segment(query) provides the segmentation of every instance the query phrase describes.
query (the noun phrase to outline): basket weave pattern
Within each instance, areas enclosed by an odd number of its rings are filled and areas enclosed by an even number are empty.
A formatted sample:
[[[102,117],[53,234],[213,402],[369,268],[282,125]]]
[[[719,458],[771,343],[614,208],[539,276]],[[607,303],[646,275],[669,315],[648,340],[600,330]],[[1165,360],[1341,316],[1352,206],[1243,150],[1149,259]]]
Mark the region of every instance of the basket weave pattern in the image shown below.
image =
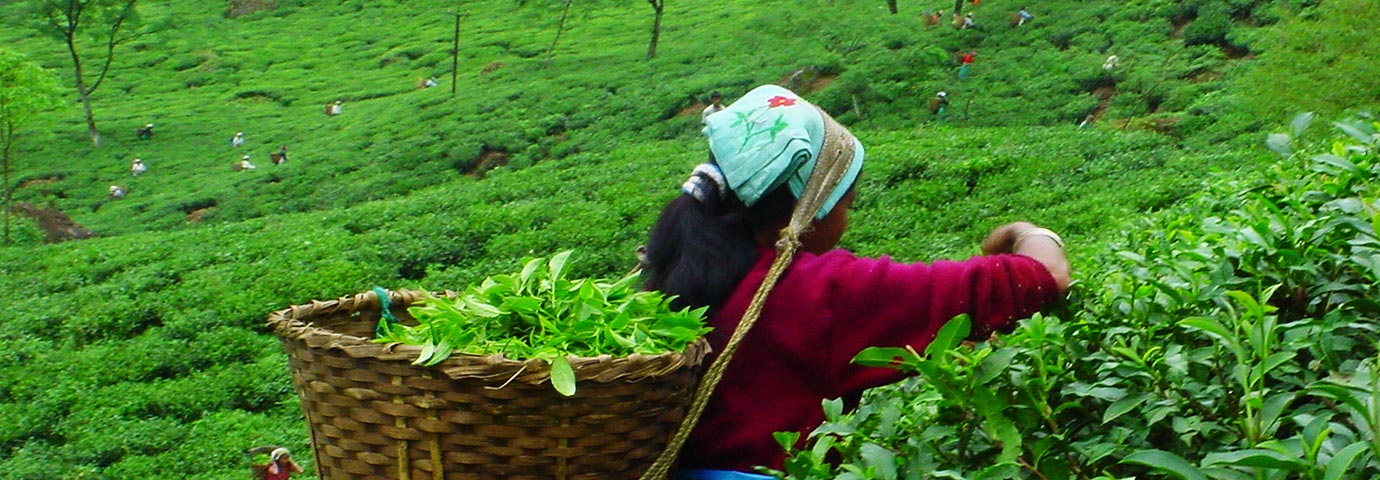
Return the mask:
[[[574,397],[563,397],[549,385],[549,368],[543,360],[516,361],[497,356],[456,355],[433,367],[411,365],[421,347],[373,343],[370,339],[380,314],[378,298],[370,291],[353,296],[295,306],[274,313],[268,318],[288,353],[295,386],[311,430],[317,473],[322,480],[357,479],[436,480],[447,479],[638,479],[657,457],[686,412],[707,347],[702,338],[681,353],[570,358],[579,386]],[[406,323],[412,321],[405,308],[423,296],[421,291],[391,291],[392,312]]]

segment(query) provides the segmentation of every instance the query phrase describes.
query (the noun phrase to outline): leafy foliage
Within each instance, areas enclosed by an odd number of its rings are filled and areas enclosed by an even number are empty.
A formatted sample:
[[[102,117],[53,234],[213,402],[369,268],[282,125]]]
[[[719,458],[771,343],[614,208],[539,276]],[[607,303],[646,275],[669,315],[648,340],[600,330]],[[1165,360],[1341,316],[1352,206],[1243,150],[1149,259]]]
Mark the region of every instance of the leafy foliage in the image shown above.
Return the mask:
[[[1124,231],[1175,225],[1175,231],[1197,231],[1199,217],[1138,222],[1141,213],[1167,210],[1223,178],[1256,179],[1264,158],[1255,141],[1305,99],[1325,114],[1369,103],[1366,68],[1368,17],[1328,9],[1358,2],[1230,0],[1229,50],[1215,44],[1183,45],[1197,7],[1214,2],[1053,0],[1032,6],[1037,19],[1018,29],[1001,18],[1022,5],[1012,0],[988,0],[975,7],[979,28],[924,27],[906,2],[894,17],[876,0],[669,2],[656,58],[644,59],[651,11],[612,0],[577,2],[548,61],[562,0],[414,1],[271,2],[277,7],[228,18],[224,2],[138,2],[149,33],[124,43],[97,97],[104,129],[100,151],[83,141],[84,114],[74,104],[33,118],[16,149],[15,200],[56,208],[101,237],[47,246],[35,221],[18,219],[13,246],[0,248],[0,342],[0,469],[8,479],[158,477],[170,471],[198,479],[244,478],[243,449],[272,443],[306,452],[308,435],[278,341],[261,324],[267,312],[380,284],[468,285],[494,272],[518,269],[518,259],[579,247],[584,261],[568,267],[574,277],[625,273],[657,212],[704,154],[696,115],[706,92],[720,89],[729,99],[762,83],[786,83],[845,122],[868,148],[868,165],[844,246],[860,254],[918,260],[966,255],[992,226],[1015,219],[1035,220],[1065,234],[1079,272],[1139,272],[1108,289],[1132,309],[1104,307],[1097,318],[1120,318],[1153,307],[1141,286],[1162,266],[1111,263],[1108,243]],[[51,71],[71,65],[62,46],[26,27],[0,26],[3,45]],[[1347,397],[1367,380],[1358,373],[1297,402]],[[922,105],[940,88],[955,96],[953,116],[934,119]],[[462,15],[456,95],[449,94],[454,12]],[[1288,135],[1271,144],[1291,151],[1328,151],[1332,144]],[[979,50],[970,79],[957,81],[953,52]],[[1115,242],[1121,251],[1146,253],[1166,240],[1146,236]],[[1332,458],[1351,458],[1348,476],[1374,455],[1346,446]],[[290,162],[270,168],[261,160],[281,144],[292,148]],[[245,153],[265,168],[236,174],[227,167]],[[0,19],[23,19],[22,2],[0,2]],[[125,185],[130,195],[119,202],[105,199],[109,184]],[[344,115],[324,117],[321,104],[343,99]],[[132,179],[127,166],[136,156],[150,171]],[[442,88],[416,89],[416,79],[441,77]],[[141,141],[134,129],[156,122],[156,135]],[[1114,52],[1123,65],[1108,72],[1099,67]],[[245,130],[246,146],[235,150],[227,139]],[[1175,318],[1204,315],[1183,306]],[[871,445],[865,450],[880,462],[886,454]],[[1109,465],[1125,451],[1097,457]],[[1337,69],[1298,60],[1334,61]],[[1303,310],[1330,309],[1332,299]],[[1207,335],[1184,327],[1175,335]],[[1240,78],[1258,85],[1240,91]]]
[[[1380,5],[1366,0],[1338,0],[1323,2],[1303,2],[1296,15],[1285,15],[1275,28],[1276,34],[1261,36],[1257,41],[1261,52],[1255,67],[1241,72],[1240,91],[1243,98],[1254,98],[1258,101],[1243,101],[1240,105],[1245,112],[1273,121],[1284,122],[1298,111],[1312,111],[1324,116],[1333,117],[1349,112],[1351,108],[1367,103],[1364,92],[1373,92],[1380,88],[1380,79],[1374,63],[1367,60],[1380,54],[1380,39],[1375,35],[1374,18],[1380,14]]]
[[[514,7],[507,1],[471,2],[462,13],[461,49],[455,59],[458,96],[444,88],[416,89],[416,78],[450,78],[454,17],[443,14],[445,2],[309,4],[279,1],[276,9],[226,19],[222,3],[143,4],[137,11],[153,29],[125,43],[96,101],[105,117],[102,150],[67,141],[44,142],[23,153],[55,160],[20,172],[23,177],[60,179],[44,188],[19,189],[19,201],[52,204],[102,235],[190,228],[204,222],[233,222],[276,214],[345,208],[484,175],[492,169],[518,169],[542,162],[561,162],[580,152],[607,154],[621,134],[653,139],[694,138],[704,94],[720,89],[729,99],[764,82],[788,83],[854,128],[895,130],[933,123],[968,126],[1074,126],[1093,114],[1092,126],[1171,132],[1184,141],[1209,130],[1218,141],[1235,139],[1262,126],[1253,116],[1237,113],[1241,102],[1270,102],[1268,98],[1227,93],[1224,74],[1246,68],[1245,59],[1224,55],[1216,44],[1184,48],[1175,2],[1107,2],[1049,1],[1036,8],[1036,23],[1015,29],[1002,19],[1021,4],[1000,0],[969,8],[979,17],[979,28],[961,31],[924,25],[916,16],[887,14],[877,2],[815,0],[804,4],[731,1],[708,7],[666,5],[667,30],[656,59],[644,59],[646,31],[651,11],[598,1],[572,13],[550,63],[544,57],[558,23],[559,1],[543,0]],[[48,68],[61,67],[68,57],[58,44],[17,29],[1,33]],[[229,164],[249,153],[257,164],[281,144],[291,147],[291,162],[234,176]],[[43,118],[67,140],[79,127],[81,113],[71,107]],[[932,118],[923,104],[941,89],[955,98],[950,118]],[[728,36],[681,26],[690,19],[744,24]],[[955,52],[978,50],[969,80],[955,78]],[[1234,39],[1258,30],[1256,25],[1233,16],[1229,29]],[[105,200],[105,187],[124,184],[131,197],[118,203]],[[142,158],[151,170],[135,180],[127,175],[132,157]],[[148,122],[157,124],[153,141],[139,140],[133,131]],[[342,116],[323,117],[321,104],[343,100]],[[1110,53],[1120,55],[1123,67],[1108,73],[1099,67]],[[247,131],[245,147],[231,150],[227,140],[237,131]],[[1250,16],[1277,2],[1245,1]],[[21,5],[0,6],[7,18],[23,18]],[[743,18],[731,12],[760,10],[773,15]]]
[[[20,128],[42,111],[54,108],[59,104],[58,90],[55,78],[39,66],[30,62],[22,55],[5,50],[0,50],[0,167],[3,171],[3,181],[0,185],[0,208],[4,209],[3,241],[8,245],[11,241],[11,200],[15,186],[12,181],[13,163],[12,153],[19,138]]]
[[[974,478],[1138,478],[1153,474],[1185,479],[1226,478],[1359,478],[1380,475],[1374,369],[1380,355],[1375,319],[1380,295],[1380,149],[1379,123],[1366,120],[1337,123],[1349,140],[1291,152],[1258,183],[1236,186],[1237,194],[1203,197],[1151,218],[1098,261],[1076,288],[1076,306],[1057,317],[1035,316],[998,341],[924,360],[893,363],[919,375],[914,381],[873,391],[856,413],[832,416],[787,463],[785,478],[917,478],[922,475]],[[1303,116],[1277,146],[1291,150],[1311,116]],[[844,460],[836,465],[825,460],[836,454]]]
[[[547,258],[535,258],[526,262],[520,273],[489,276],[453,299],[430,295],[408,308],[418,325],[391,324],[387,318],[380,319],[378,342],[395,342],[423,346],[416,365],[435,365],[455,353],[478,355],[500,354],[513,360],[542,359],[552,364],[552,384],[562,395],[573,395],[577,385],[566,356],[657,354],[681,351],[710,330],[703,324],[706,308],[673,310],[667,297],[658,292],[640,290],[639,274],[633,273],[616,280],[585,278],[571,280],[563,275],[572,251],[568,250]]]

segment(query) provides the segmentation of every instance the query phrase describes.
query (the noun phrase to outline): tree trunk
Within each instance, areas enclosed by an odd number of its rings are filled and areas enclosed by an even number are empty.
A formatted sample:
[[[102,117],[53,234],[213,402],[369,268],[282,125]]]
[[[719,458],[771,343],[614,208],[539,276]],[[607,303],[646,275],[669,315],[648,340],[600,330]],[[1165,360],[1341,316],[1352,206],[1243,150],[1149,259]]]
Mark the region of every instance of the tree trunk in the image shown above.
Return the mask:
[[[898,14],[898,9],[897,0],[887,0],[888,7],[891,14],[895,15]]]
[[[565,0],[562,14],[558,22],[556,34],[548,51],[545,68],[550,68],[555,48],[560,37],[564,29],[564,26],[573,0]]]
[[[953,15],[958,16],[962,16],[963,0],[955,0],[955,5],[953,11]]]
[[[126,25],[126,21],[134,21],[134,8],[138,0],[121,0],[124,5],[100,5],[95,2],[79,1],[69,1],[65,10],[47,12],[48,20],[52,23],[64,40],[72,60],[75,80],[75,86],[85,111],[89,134],[95,147],[99,148],[101,144],[100,133],[96,125],[90,97],[104,81],[113,62],[114,52],[117,45],[148,33],[137,33],[131,36],[121,37],[121,31]],[[88,27],[92,20],[83,17],[109,20],[108,31],[101,33],[105,38],[105,54],[104,61],[99,63],[98,74],[92,83],[87,84],[82,59],[78,51],[75,39],[84,22]],[[100,10],[87,11],[88,7]]]
[[[0,142],[4,142],[0,147],[0,161],[3,165],[3,238],[6,245],[11,244],[11,202],[13,189],[11,185],[11,166],[10,157],[11,147],[14,141],[14,127],[7,122],[1,128],[6,129],[0,136]]]
[[[89,133],[94,147],[98,148],[101,146],[100,139],[100,134],[95,122],[94,113],[90,101],[91,90],[85,84],[83,65],[75,44],[75,30],[69,30],[65,38],[70,55],[72,59],[76,90],[83,105]]]
[[[458,85],[458,58],[461,18],[461,14],[455,14],[455,19],[454,34],[452,54],[452,72],[451,93],[453,97],[457,93]]]
[[[89,92],[79,86],[78,91],[84,110],[89,134],[91,138],[94,147],[99,148],[101,145],[101,136],[96,124],[93,111],[90,100]]]
[[[665,0],[648,0],[655,10],[655,14],[650,43],[646,57],[650,59],[654,57],[655,55],[660,32]]]

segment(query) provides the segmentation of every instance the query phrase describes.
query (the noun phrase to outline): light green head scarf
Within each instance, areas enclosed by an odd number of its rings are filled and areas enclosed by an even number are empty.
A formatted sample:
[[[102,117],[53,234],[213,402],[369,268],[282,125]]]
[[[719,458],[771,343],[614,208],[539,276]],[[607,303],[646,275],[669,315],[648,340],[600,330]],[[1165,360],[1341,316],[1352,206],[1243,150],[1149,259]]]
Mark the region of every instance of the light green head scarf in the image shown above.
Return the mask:
[[[745,205],[752,206],[765,195],[785,183],[796,198],[800,197],[819,157],[826,133],[826,113],[807,102],[791,91],[775,85],[763,85],[752,90],[724,109],[708,117],[703,132],[708,138],[711,151],[730,189]],[[844,130],[848,141],[853,143],[853,158],[845,175],[814,216],[817,220],[829,213],[854,182],[862,166],[864,155],[862,144]]]

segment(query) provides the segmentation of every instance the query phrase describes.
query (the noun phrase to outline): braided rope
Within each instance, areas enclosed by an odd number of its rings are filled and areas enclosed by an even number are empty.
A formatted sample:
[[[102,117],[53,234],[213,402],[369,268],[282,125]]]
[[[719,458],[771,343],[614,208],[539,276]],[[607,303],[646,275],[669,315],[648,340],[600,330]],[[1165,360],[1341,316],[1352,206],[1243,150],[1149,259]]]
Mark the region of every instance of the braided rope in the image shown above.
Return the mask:
[[[825,123],[825,137],[818,160],[794,209],[789,223],[780,233],[780,237],[776,244],[777,255],[763,281],[755,293],[749,307],[721,353],[708,368],[696,390],[688,411],[671,440],[652,465],[640,480],[667,480],[678,456],[693,429],[697,424],[713,392],[721,380],[731,358],[746,335],[759,318],[768,295],[794,258],[801,245],[800,238],[809,227],[816,213],[845,176],[853,159],[855,146],[853,136],[825,112],[816,106]]]

